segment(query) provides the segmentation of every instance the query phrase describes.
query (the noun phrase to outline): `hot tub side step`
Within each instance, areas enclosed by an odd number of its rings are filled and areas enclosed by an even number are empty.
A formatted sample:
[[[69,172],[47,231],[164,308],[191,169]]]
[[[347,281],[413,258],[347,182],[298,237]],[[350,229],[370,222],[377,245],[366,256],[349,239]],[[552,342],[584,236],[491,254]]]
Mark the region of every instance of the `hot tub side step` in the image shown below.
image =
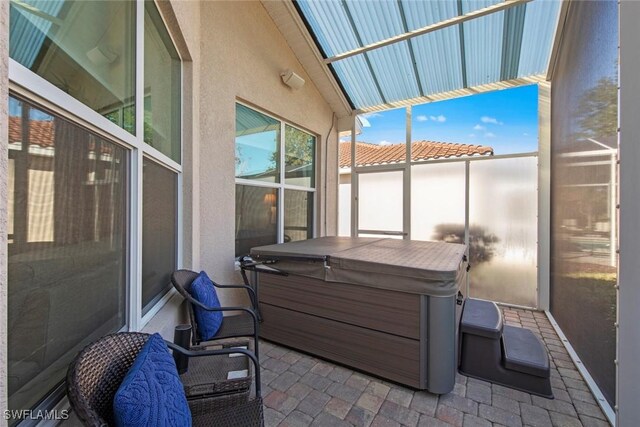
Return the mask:
[[[465,333],[477,336],[481,336],[491,339],[499,339],[502,334],[503,326],[503,321],[501,312],[495,303],[488,301],[469,298],[465,301],[460,328],[461,333]]]
[[[530,330],[503,325],[501,313],[496,304],[491,302],[471,299],[466,299],[460,326],[460,340],[461,350],[459,370],[462,374],[549,398],[553,398],[550,377],[549,359],[543,344]]]
[[[504,352],[504,366],[508,369],[544,378],[550,378],[550,365],[549,358],[543,343],[533,332],[528,329],[510,326],[505,326],[503,331],[502,340]]]

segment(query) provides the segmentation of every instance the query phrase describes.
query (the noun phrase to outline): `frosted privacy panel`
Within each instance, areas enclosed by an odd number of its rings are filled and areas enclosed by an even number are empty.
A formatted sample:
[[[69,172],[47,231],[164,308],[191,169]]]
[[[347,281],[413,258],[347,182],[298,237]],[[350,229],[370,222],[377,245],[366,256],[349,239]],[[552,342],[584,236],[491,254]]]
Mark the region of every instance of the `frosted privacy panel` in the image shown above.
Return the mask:
[[[367,173],[358,175],[358,184],[359,188],[358,201],[359,205],[358,218],[358,229],[363,230],[403,231],[403,171],[393,171],[391,172]]]
[[[339,177],[339,194],[338,217],[338,236],[351,236],[351,231],[350,225],[351,223],[351,174],[341,174]]]
[[[618,19],[618,7],[615,1],[579,2],[569,10],[565,33],[554,78],[551,108],[552,137],[551,278],[551,312],[589,372],[611,405],[615,404],[616,374],[615,364],[616,352],[616,304],[617,262],[615,250],[617,244],[616,207],[617,101],[617,85],[618,31],[614,24]]]
[[[474,297],[512,304],[535,307],[537,302],[537,157],[520,157],[522,158],[496,159],[470,162],[469,242],[470,250],[469,255],[471,267],[470,276],[470,295]]]
[[[465,162],[456,162],[454,163],[440,163],[419,165],[411,168],[412,195],[411,200],[411,240],[436,240],[460,243],[464,243],[465,231]]]

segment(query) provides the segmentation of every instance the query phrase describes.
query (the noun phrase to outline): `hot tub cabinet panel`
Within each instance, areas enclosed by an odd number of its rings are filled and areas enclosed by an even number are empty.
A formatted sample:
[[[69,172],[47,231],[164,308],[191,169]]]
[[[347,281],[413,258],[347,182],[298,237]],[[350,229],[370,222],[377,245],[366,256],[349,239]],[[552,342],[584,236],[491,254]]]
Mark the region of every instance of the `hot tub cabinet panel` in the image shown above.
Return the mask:
[[[266,339],[286,345],[400,383],[416,388],[420,388],[419,355],[419,341],[360,327],[345,323],[261,303],[261,312],[264,320],[260,334]]]
[[[260,282],[260,302],[266,304],[333,320],[361,327],[375,330],[416,340],[420,339],[420,295],[410,294],[341,283],[326,282],[318,279],[294,275],[286,276],[262,275]]]
[[[294,348],[415,388],[441,394],[450,392],[454,388],[457,363],[457,329],[460,307],[457,303],[459,285],[466,275],[465,246],[436,242],[416,242],[387,239],[327,237],[252,249],[252,256],[257,259],[277,261],[271,266],[286,272],[288,276],[259,274],[259,301],[262,318],[261,337]]]

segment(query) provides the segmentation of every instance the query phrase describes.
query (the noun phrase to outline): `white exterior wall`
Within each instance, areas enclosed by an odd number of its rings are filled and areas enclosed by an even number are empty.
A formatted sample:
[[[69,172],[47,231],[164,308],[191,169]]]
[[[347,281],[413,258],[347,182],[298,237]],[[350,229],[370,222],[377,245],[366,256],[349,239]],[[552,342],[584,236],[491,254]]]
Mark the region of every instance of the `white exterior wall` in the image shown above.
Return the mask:
[[[7,378],[7,297],[8,293],[7,284],[7,203],[8,196],[7,189],[8,159],[8,54],[9,2],[1,1],[0,6],[0,150],[2,154],[0,158],[0,411],[7,408],[8,389]],[[7,421],[2,419],[0,425],[6,425]]]

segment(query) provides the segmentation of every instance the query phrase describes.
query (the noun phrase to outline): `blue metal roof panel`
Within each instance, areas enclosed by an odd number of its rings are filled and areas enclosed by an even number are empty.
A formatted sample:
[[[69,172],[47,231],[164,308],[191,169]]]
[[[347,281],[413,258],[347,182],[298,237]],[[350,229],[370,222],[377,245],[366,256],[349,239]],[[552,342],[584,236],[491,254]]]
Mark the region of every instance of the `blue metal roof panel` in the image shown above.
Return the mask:
[[[389,102],[399,101],[416,97],[420,95],[415,74],[409,52],[407,42],[401,42],[368,52],[368,54],[374,72],[386,101]]]
[[[542,73],[546,73],[554,37],[555,30],[559,17],[561,2],[560,0],[538,0],[527,4],[527,10],[525,19],[518,73],[520,77],[528,76]]]
[[[503,35],[504,12],[498,12],[463,23],[464,35],[464,42],[467,86],[475,86],[500,81]]]
[[[534,0],[529,2],[439,30],[389,45],[333,63],[333,67],[345,90],[357,109],[371,109],[386,103],[403,101],[425,95],[436,95],[469,87],[485,85],[515,78],[538,75],[546,71],[560,7],[560,0]],[[361,1],[350,2],[337,0],[297,0],[298,4],[324,52],[330,57],[370,44],[456,17],[460,3],[462,15],[501,3],[504,0],[439,0],[429,1],[395,0]],[[464,39],[460,41],[461,27]],[[418,80],[423,91],[421,95]]]
[[[329,57],[360,47],[353,31],[347,15],[341,2],[337,1],[298,1],[297,3],[305,16],[325,54]]]
[[[392,37],[405,32],[403,27],[399,8],[396,0],[379,0],[377,1],[357,1],[345,2],[353,19],[356,29],[359,34],[364,45],[369,44]]]
[[[445,0],[423,1],[408,0],[400,0],[405,13],[409,32],[411,31],[437,23],[458,16],[457,1]]]
[[[499,3],[503,2],[505,0],[461,0],[462,10],[462,14],[466,14],[473,11],[486,8]]]
[[[413,46],[422,86],[426,95],[455,90],[463,87],[462,72],[462,63],[460,53],[460,40],[458,26],[450,27],[412,39]]]
[[[356,107],[379,105],[384,103],[382,98],[379,94],[374,80],[362,54],[333,63],[332,65],[341,82],[350,98]]]

